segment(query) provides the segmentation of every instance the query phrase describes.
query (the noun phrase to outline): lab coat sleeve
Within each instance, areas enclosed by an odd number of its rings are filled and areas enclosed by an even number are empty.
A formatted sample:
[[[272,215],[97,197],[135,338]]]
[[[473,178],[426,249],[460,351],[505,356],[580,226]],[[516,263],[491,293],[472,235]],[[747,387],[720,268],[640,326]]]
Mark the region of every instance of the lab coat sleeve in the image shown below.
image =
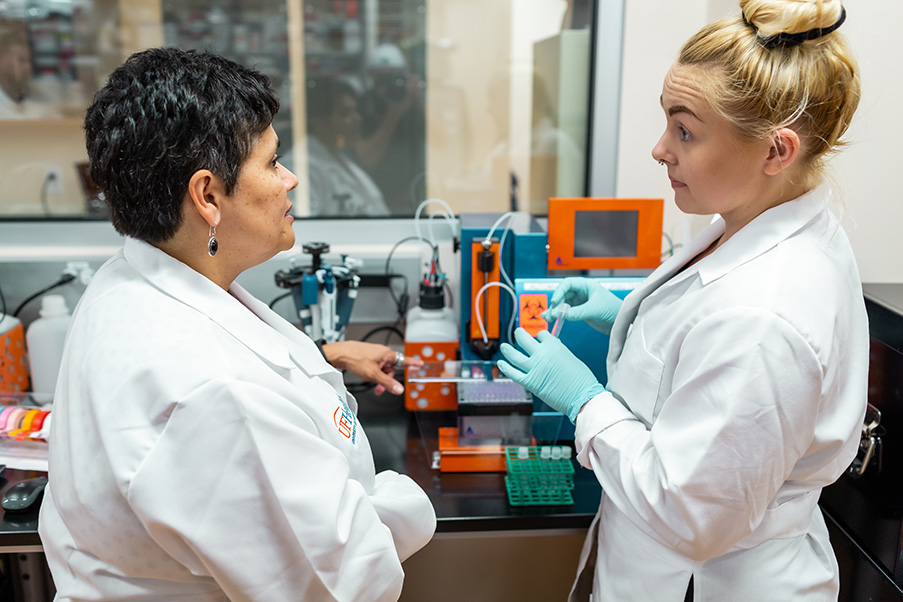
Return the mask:
[[[402,589],[403,574],[390,530],[382,521],[363,484],[350,477],[346,456],[321,438],[316,427],[302,409],[261,386],[220,378],[201,386],[175,406],[157,443],[152,448],[126,491],[129,502],[151,536],[166,551],[195,574],[211,576],[232,600],[397,600]],[[416,515],[426,512],[421,504]]]
[[[429,542],[436,527],[436,518],[429,501],[422,489],[409,477],[391,471],[384,471],[377,474],[375,490],[370,499],[380,519],[391,530],[400,562],[404,561]],[[424,507],[429,508],[430,512],[424,512]]]
[[[811,443],[816,423],[820,418],[822,368],[815,352],[799,332],[781,318],[767,311],[746,308],[721,311],[692,326],[682,343],[671,390],[650,430],[640,420],[630,419],[624,405],[610,393],[598,396],[585,406],[577,422],[578,461],[595,472],[605,492],[617,507],[640,522],[647,534],[673,550],[700,562],[723,554],[758,527],[770,506],[781,503],[774,496]]]

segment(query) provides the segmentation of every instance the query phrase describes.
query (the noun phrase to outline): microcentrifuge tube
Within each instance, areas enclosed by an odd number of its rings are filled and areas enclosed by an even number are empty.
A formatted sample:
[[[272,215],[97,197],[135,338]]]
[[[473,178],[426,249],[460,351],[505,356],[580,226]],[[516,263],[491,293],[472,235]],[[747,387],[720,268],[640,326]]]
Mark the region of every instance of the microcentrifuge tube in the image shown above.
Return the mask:
[[[551,459],[556,461],[562,459],[562,452],[561,447],[557,446],[553,446],[551,450]]]
[[[565,317],[570,308],[569,304],[565,303],[561,303],[557,310],[557,317],[554,323],[550,332],[553,336],[558,337],[561,330],[563,326],[565,321]]]
[[[525,460],[529,459],[529,451],[528,447],[524,446],[520,446],[519,445],[517,455],[518,453],[518,459]]]
[[[540,458],[543,460],[549,460],[551,456],[551,448],[548,446],[542,446],[540,449]]]

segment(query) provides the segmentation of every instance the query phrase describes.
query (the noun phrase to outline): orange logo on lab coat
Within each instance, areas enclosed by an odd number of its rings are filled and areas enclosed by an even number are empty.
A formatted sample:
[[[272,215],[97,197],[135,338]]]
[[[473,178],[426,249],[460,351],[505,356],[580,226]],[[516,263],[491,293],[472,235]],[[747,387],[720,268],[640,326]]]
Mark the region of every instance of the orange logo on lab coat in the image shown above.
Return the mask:
[[[350,439],[352,443],[355,443],[356,435],[356,419],[354,415],[343,399],[339,396],[340,404],[334,412],[333,419],[339,433],[343,436]]]

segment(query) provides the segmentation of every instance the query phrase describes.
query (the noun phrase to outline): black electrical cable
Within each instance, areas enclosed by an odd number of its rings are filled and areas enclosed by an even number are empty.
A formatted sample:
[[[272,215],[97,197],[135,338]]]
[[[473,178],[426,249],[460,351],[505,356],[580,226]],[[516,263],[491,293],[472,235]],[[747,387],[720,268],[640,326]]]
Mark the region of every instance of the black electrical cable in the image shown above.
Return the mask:
[[[75,280],[76,276],[73,274],[66,273],[61,276],[58,281],[42,289],[25,299],[12,314],[14,317],[18,316],[20,312],[28,303],[46,293],[58,287]]]
[[[47,198],[49,185],[56,179],[56,174],[52,173],[47,173],[42,184],[40,196],[40,200],[42,208],[46,217],[51,217],[52,215]]]
[[[6,302],[5,298],[3,294],[2,287],[0,287],[0,323],[2,323],[6,316]]]
[[[409,280],[405,274],[391,274],[386,276],[388,277],[388,284],[387,288],[395,303],[398,315],[402,317],[407,307],[408,300]],[[403,292],[397,297],[392,286],[392,278],[402,278],[404,285]]]
[[[268,306],[271,310],[273,309],[277,302],[288,297],[292,295],[292,291],[290,291],[285,293],[278,296],[271,301]]]
[[[375,328],[366,333],[360,340],[366,342],[373,336],[381,332],[387,332],[390,334],[386,338],[386,345],[392,333],[393,334],[397,335],[399,339],[404,340],[404,335],[400,329],[393,325],[384,325]]]
[[[407,236],[394,244],[387,256],[384,270],[386,277],[390,277],[390,264],[392,256],[399,246],[407,242],[416,240],[428,245],[435,254],[437,251],[437,246],[418,236]],[[404,278],[405,284],[405,293],[402,297],[404,300],[404,306],[401,300],[395,293],[390,281],[389,292],[398,309],[399,318],[402,318],[407,308],[407,301],[408,281],[406,276],[400,275]]]

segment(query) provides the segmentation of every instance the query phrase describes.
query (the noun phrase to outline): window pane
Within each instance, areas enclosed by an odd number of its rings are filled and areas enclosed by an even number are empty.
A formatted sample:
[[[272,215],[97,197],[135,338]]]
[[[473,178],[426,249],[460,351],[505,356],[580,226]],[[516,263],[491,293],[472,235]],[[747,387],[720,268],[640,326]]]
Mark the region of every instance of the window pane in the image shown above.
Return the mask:
[[[293,108],[290,81],[290,58],[287,22],[287,6],[285,0],[256,0],[252,2],[241,0],[161,0],[163,44],[184,49],[207,50],[219,54],[239,63],[254,67],[268,76],[279,95],[280,110],[272,124],[280,140],[280,154],[290,153],[293,145],[292,126]]]
[[[292,193],[297,216],[410,216],[428,197],[444,200],[457,212],[496,212],[517,209],[545,214],[549,197],[584,195],[593,1],[585,0],[0,0],[0,216],[105,216],[95,191],[84,185],[78,166],[86,161],[80,118],[106,76],[133,52],[158,45],[212,50],[267,73],[279,93],[282,107],[274,125],[281,143],[282,163],[297,173],[301,185]]]
[[[122,33],[117,2],[30,2],[7,0],[0,3],[0,216],[53,217],[106,213],[101,204],[88,207],[76,164],[87,161],[80,118],[106,74],[122,61]]]

